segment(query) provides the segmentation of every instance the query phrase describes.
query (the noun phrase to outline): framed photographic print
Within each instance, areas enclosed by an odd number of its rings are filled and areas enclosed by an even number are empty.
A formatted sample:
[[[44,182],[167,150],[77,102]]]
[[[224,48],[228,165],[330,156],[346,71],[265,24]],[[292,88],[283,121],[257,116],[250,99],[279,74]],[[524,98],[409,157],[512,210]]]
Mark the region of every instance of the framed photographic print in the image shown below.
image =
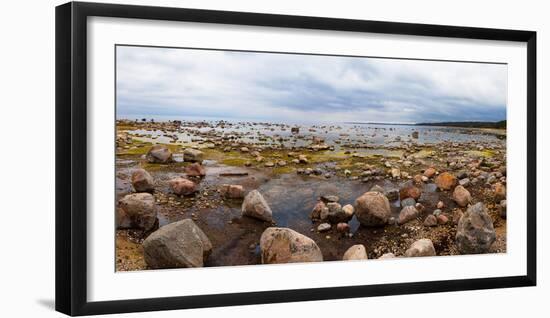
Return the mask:
[[[56,7],[56,309],[70,315],[83,315],[480,289],[536,285],[536,32],[525,31],[189,9],[72,2]]]

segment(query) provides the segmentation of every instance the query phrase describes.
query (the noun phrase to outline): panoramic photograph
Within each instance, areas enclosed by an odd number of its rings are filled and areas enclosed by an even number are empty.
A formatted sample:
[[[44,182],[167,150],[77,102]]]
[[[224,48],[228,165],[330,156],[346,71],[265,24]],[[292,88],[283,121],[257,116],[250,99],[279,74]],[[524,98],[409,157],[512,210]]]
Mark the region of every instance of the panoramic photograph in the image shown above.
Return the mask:
[[[343,56],[117,45],[116,49],[115,198],[115,271],[339,261],[397,261],[401,258],[451,256],[473,254],[506,253],[506,167],[507,65],[499,63],[403,59],[384,57]]]

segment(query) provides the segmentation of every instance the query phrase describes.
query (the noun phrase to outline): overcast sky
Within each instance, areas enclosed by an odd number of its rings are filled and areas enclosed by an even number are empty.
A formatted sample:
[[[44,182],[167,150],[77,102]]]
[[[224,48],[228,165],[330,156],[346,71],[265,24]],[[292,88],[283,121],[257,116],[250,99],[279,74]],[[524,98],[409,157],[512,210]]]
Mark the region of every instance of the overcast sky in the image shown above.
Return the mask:
[[[406,123],[448,121],[495,121],[506,119],[507,65],[346,57],[202,50],[134,47],[119,47],[117,49],[117,118],[137,116],[153,117],[158,116],[221,118],[240,120],[345,122],[349,121]]]

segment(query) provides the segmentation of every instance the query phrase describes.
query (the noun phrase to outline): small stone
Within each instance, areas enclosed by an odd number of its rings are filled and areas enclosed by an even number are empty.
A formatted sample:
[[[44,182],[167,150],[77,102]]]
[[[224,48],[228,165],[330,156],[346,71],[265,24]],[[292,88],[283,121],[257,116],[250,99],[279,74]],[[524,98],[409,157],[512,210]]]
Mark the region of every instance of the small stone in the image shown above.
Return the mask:
[[[364,260],[368,259],[368,258],[365,246],[361,244],[351,246],[343,255],[343,260]]]
[[[410,257],[436,256],[436,254],[435,249],[431,240],[429,239],[422,239],[415,241],[405,253],[405,256]]]
[[[424,219],[423,225],[427,227],[432,227],[437,225],[437,220],[436,216],[432,214],[433,215],[428,215],[425,220]]]
[[[413,198],[407,198],[401,201],[401,207],[403,207],[403,208],[407,206],[415,206],[416,202]]]
[[[327,223],[323,223],[321,224],[317,227],[317,229],[320,233],[321,232],[329,231],[331,228],[331,224]]]
[[[448,218],[447,216],[443,214],[439,214],[437,217],[437,221],[439,225],[444,225],[448,223]]]
[[[348,223],[347,223],[342,222],[337,224],[337,231],[341,233],[348,233],[350,231],[350,227]]]

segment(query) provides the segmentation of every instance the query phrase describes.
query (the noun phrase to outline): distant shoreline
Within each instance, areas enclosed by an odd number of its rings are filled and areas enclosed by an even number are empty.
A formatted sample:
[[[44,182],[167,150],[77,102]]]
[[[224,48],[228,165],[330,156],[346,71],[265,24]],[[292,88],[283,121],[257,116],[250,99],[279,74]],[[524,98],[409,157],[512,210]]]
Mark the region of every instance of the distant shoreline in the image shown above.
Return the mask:
[[[469,128],[481,128],[502,129],[506,129],[506,120],[495,122],[443,122],[421,123],[391,123],[369,122],[345,122],[348,124],[362,124],[381,125],[404,126],[425,126],[446,127]]]

